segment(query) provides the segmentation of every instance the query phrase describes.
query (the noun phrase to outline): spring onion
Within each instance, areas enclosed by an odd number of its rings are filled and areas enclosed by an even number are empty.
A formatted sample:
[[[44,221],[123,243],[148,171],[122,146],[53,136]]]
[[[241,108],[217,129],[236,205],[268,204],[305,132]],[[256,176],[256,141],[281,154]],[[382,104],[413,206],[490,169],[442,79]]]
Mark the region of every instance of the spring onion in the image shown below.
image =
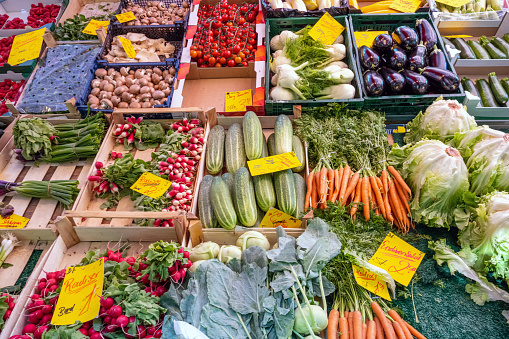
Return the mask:
[[[14,235],[10,233],[6,233],[1,236],[2,240],[0,250],[0,267],[5,268],[13,265],[6,266],[9,264],[4,265],[4,263],[9,254],[11,253],[15,246],[19,245],[20,243]]]
[[[12,191],[24,196],[34,198],[48,198],[56,200],[69,207],[74,201],[78,195],[79,189],[77,188],[78,182],[77,180],[55,180],[53,181],[25,181],[21,183],[17,183],[4,181],[0,181],[0,196],[8,193]]]

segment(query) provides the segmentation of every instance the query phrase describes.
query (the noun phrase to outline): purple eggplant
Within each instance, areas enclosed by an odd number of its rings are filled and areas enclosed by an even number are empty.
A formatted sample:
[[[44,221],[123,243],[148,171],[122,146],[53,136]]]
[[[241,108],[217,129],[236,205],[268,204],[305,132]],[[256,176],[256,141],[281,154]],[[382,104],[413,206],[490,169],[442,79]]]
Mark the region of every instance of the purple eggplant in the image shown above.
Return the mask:
[[[385,87],[384,79],[383,78],[380,74],[373,70],[368,70],[363,74],[364,86],[366,91],[369,96],[378,96],[382,95],[383,92]]]
[[[413,71],[417,71],[420,69],[424,68],[426,65],[426,48],[424,45],[420,44],[413,50],[408,54],[407,69],[409,69]]]
[[[422,95],[426,93],[429,87],[429,83],[427,79],[422,75],[418,73],[406,69],[401,71],[401,73],[405,79],[405,86],[411,93],[415,94]]]
[[[380,53],[385,53],[389,51],[393,45],[393,40],[390,34],[380,34],[375,37],[372,48],[376,51]]]
[[[435,67],[425,67],[421,72],[422,75],[428,79],[430,83],[434,85],[440,89],[447,92],[454,92],[459,88],[460,84],[460,80],[458,76],[451,71]]]
[[[401,48],[396,46],[388,53],[386,63],[387,67],[388,67],[397,71],[402,70],[405,66],[407,62],[407,57],[405,51]]]
[[[443,51],[439,49],[435,46],[433,51],[429,54],[429,66],[443,69],[447,69],[447,65],[445,55]]]
[[[420,44],[423,44],[426,48],[428,52],[432,51],[437,43],[437,36],[431,24],[425,19],[420,19],[416,21],[416,29],[420,40]]]
[[[399,46],[406,50],[410,51],[416,48],[419,42],[418,40],[418,36],[415,30],[407,26],[401,26],[395,29],[393,34],[393,38],[395,39]]]
[[[398,94],[402,92],[405,86],[405,79],[403,75],[399,73],[392,69],[386,67],[382,67],[379,71],[379,72],[382,76],[384,80],[386,85],[390,91],[390,92],[394,94]]]
[[[361,65],[366,69],[375,69],[379,67],[381,59],[380,58],[379,54],[370,48],[364,45],[359,48],[360,58]]]

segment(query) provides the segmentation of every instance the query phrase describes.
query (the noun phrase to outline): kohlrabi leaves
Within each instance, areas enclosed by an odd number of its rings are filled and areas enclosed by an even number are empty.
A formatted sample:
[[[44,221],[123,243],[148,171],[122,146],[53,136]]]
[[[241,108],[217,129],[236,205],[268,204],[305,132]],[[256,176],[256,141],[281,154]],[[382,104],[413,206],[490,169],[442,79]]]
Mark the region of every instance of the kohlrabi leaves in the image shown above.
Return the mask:
[[[262,248],[258,246],[253,246],[243,251],[241,262],[242,260],[242,265],[246,265],[251,263],[255,263],[258,266],[262,268],[266,268],[268,265],[267,252]]]
[[[254,264],[249,265],[244,267],[242,273],[240,273],[236,279],[230,282],[230,292],[231,296],[230,303],[233,310],[241,314],[260,313],[263,311],[263,301],[270,296],[270,292],[265,285],[267,276],[267,270],[259,267]]]
[[[288,301],[284,301],[282,306],[277,305],[274,312],[274,318],[275,328],[278,338],[290,338],[292,334],[293,327],[295,319],[294,310],[296,306],[292,299]]]
[[[187,288],[182,294],[182,300],[180,304],[180,309],[182,313],[183,320],[198,328],[199,328],[202,308],[208,301],[208,290],[206,281],[209,263],[206,261],[201,264],[196,271],[192,279],[189,280]]]
[[[296,247],[296,242],[295,238],[291,237],[282,237],[278,239],[278,248],[267,251],[267,256],[270,260],[288,263],[297,263],[297,254],[295,249]]]
[[[249,320],[248,317],[242,316],[235,312],[229,307],[224,308],[216,307],[210,304],[206,304],[202,310],[201,325],[205,331],[206,334],[218,339],[229,339],[233,338],[244,339],[248,338],[246,331],[243,328],[242,324],[248,324]]]

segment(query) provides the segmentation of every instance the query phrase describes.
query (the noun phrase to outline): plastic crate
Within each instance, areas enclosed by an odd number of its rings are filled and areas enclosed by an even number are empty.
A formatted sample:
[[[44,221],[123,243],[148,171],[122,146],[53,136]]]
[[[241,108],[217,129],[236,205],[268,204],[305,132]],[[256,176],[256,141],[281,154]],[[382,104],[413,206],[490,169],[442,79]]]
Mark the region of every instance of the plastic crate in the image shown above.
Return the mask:
[[[87,104],[88,98],[89,93],[90,95],[91,89],[89,85],[86,90],[78,100],[77,108],[83,118],[90,112],[91,115],[97,114],[99,112],[108,113],[112,113],[114,109],[89,109]],[[143,69],[157,67],[163,70],[169,69],[172,67],[174,67],[176,71],[174,81],[175,82],[178,74],[179,62],[174,60],[167,65],[161,65],[157,66],[149,65],[143,65],[127,66],[132,70]],[[111,66],[101,66],[96,62],[94,67],[88,75],[87,79],[87,83],[90,84],[95,77],[95,71],[99,68],[103,68],[107,69],[112,68],[118,70],[122,67],[126,67],[125,65],[117,66],[119,65]],[[174,86],[172,83],[170,94],[167,99],[165,103],[161,105],[155,105],[154,108],[166,108],[171,106],[171,102],[174,92]],[[147,117],[151,118],[158,118],[162,119],[171,118],[171,114],[159,114],[153,117],[149,116]]]
[[[368,96],[364,88],[363,76],[361,76],[360,81],[364,99],[364,108],[370,109],[375,109],[385,112],[387,121],[406,122],[412,120],[421,110],[425,110],[431,103],[441,96],[445,99],[454,99],[461,103],[465,100],[465,94],[461,85],[456,93],[452,93],[417,95],[385,95],[376,97]],[[350,15],[350,28],[353,46],[356,46],[354,32],[371,30],[378,31],[387,31],[391,32],[401,25],[405,25],[414,28],[417,19],[424,19],[430,22],[438,38],[438,48],[444,52],[448,69],[455,73],[455,70],[446,51],[439,33],[428,12],[421,12],[412,14],[396,14],[384,15],[354,14]],[[358,50],[357,48],[353,48],[354,53],[359,73],[361,73],[361,68]]]
[[[261,0],[263,15],[267,18],[282,18],[305,17],[321,17],[326,11],[333,16],[337,16],[346,15],[349,13],[349,0],[340,0],[340,7],[331,7],[320,10],[316,9],[316,10],[299,11],[296,9],[281,8],[279,9],[273,9],[270,4],[270,0]]]
[[[189,6],[188,12],[184,20],[175,21],[175,23],[170,25],[132,25],[130,26],[126,23],[122,23],[118,22],[118,19],[114,16],[111,21],[111,26],[115,26],[135,28],[146,27],[156,28],[167,27],[176,27],[184,30],[184,33],[187,29],[187,26],[189,18],[190,10]],[[180,9],[184,0],[158,0],[159,2],[163,2],[168,8],[172,3],[176,3]],[[116,14],[120,14],[127,6],[128,2],[131,2],[131,0],[121,0],[120,5],[116,13]],[[141,6],[145,6],[149,0],[135,0],[134,3]],[[191,1],[187,1],[190,7],[192,3]]]
[[[99,52],[98,61],[99,65],[104,66],[128,66],[147,65],[156,66],[165,64],[168,65],[174,65],[174,61],[179,61],[181,57],[185,32],[184,28],[165,26],[159,26],[157,27],[148,25],[150,26],[140,26],[136,27],[130,26],[114,26],[109,28],[106,40],[100,53]],[[110,49],[114,37],[120,35],[124,35],[128,33],[140,33],[152,39],[157,39],[161,38],[175,46],[175,50],[174,55],[170,58],[165,59],[160,56],[160,62],[140,63],[109,63],[104,57]]]
[[[354,72],[355,76],[352,83],[356,90],[355,98],[346,100],[300,100],[276,101],[269,98],[271,74],[270,65],[270,58],[271,52],[269,43],[266,44],[266,51],[265,88],[265,111],[266,115],[276,115],[285,114],[289,115],[293,114],[293,105],[301,105],[303,108],[308,107],[316,107],[325,105],[328,103],[348,103],[350,108],[357,109],[363,107],[363,99],[359,81],[360,75],[356,66],[356,62],[352,52],[352,39],[350,35],[347,16],[336,16],[335,18],[339,23],[345,27],[344,36],[344,42],[347,52],[347,56],[343,61],[348,64],[349,68]],[[308,25],[313,25],[320,19],[317,17],[307,17],[305,18],[297,18],[277,19],[271,18],[266,20],[266,41],[269,42],[273,36],[279,34],[284,30],[297,31]]]

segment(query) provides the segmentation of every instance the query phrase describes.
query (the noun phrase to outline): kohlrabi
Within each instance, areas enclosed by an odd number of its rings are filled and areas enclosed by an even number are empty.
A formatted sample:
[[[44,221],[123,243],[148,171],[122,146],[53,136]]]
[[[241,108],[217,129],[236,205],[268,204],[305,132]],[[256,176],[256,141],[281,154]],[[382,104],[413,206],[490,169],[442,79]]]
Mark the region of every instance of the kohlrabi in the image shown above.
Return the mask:
[[[208,242],[202,243],[193,248],[190,249],[190,254],[189,259],[193,262],[200,260],[208,260],[216,258],[219,252],[219,245],[216,243],[209,241]]]
[[[236,245],[242,249],[243,251],[250,247],[254,246],[258,246],[266,250],[270,250],[270,244],[268,240],[262,233],[255,231],[249,231],[242,234],[236,241]]]

